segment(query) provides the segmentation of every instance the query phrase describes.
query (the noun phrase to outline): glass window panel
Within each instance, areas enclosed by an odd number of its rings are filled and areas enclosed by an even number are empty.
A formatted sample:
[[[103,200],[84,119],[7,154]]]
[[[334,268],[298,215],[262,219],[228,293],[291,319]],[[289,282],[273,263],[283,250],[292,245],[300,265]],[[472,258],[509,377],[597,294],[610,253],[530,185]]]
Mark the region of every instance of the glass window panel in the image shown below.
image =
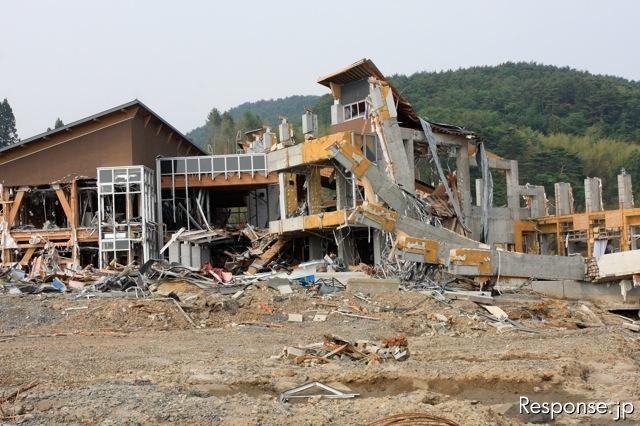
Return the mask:
[[[253,156],[253,165],[254,169],[259,170],[263,170],[266,168],[265,163],[265,156],[261,155],[257,155],[259,156]]]
[[[140,169],[128,169],[129,182],[139,182],[142,180],[141,173]]]
[[[126,182],[127,180],[127,169],[115,169],[114,172],[114,182]]]
[[[129,244],[128,240],[116,240],[115,243],[115,249],[118,250],[128,250],[129,248]]]
[[[238,171],[238,158],[236,157],[227,157],[227,171]]]
[[[99,173],[99,179],[101,183],[108,183],[112,182],[112,170],[100,170]]]
[[[208,158],[199,159],[200,165],[200,171],[203,172],[211,172],[212,170],[212,163],[211,158],[206,157]]]
[[[215,172],[217,172],[221,173],[225,171],[225,159],[223,158],[213,158],[213,168]]]
[[[351,107],[349,106],[345,106],[344,109],[344,119],[347,120],[351,118]]]
[[[183,159],[178,159],[180,160],[176,160],[176,165],[175,163],[176,168],[175,169],[175,173],[185,173],[185,160]]]
[[[241,156],[240,159],[240,170],[243,171],[251,171],[252,167],[251,157],[249,156]]]
[[[174,160],[161,160],[160,163],[160,170],[163,175],[172,173],[172,161]]]
[[[198,169],[199,164],[198,159],[187,159],[187,172],[191,174],[197,174],[199,171],[199,167]]]

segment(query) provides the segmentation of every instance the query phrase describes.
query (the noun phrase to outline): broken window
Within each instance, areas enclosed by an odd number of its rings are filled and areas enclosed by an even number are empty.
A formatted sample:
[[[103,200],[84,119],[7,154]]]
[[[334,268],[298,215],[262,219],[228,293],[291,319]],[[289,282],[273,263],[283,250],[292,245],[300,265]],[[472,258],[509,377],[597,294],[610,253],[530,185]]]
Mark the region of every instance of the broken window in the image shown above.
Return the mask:
[[[360,117],[365,117],[365,112],[366,106],[365,101],[361,101],[350,104],[344,106],[344,121],[348,120],[353,119]]]

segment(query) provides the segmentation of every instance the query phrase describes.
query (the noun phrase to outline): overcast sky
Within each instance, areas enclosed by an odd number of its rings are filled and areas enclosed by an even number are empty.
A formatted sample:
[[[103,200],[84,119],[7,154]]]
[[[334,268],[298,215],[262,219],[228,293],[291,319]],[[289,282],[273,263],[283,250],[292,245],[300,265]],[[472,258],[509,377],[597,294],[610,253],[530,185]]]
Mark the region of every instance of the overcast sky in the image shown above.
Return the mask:
[[[324,88],[316,83],[318,77],[367,56],[386,74],[441,70],[478,65],[492,65],[507,61],[533,61],[640,80],[640,1],[537,0],[533,1],[399,1],[234,1],[91,1],[87,0],[29,1],[0,0],[0,99],[7,97],[13,109],[20,137],[26,138],[52,127],[57,116],[67,123],[138,98],[184,133],[203,123],[210,108],[228,109],[242,102],[282,97],[294,94],[324,94]]]

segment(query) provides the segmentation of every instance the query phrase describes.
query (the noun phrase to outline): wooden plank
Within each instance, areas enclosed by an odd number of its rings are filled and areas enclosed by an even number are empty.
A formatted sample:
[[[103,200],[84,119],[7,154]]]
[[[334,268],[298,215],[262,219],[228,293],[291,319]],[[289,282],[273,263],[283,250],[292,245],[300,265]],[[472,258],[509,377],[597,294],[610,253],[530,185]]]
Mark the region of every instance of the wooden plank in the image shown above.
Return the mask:
[[[77,189],[78,183],[76,177],[72,181],[70,189],[70,213],[71,213],[69,222],[70,222],[72,237],[71,239],[73,244],[72,251],[72,260],[74,265],[79,265],[79,261],[78,257],[79,253],[79,249],[77,239],[77,227],[79,222],[78,199],[78,193]]]
[[[72,213],[71,208],[63,190],[61,188],[57,188],[55,191],[59,201],[64,211],[67,218],[69,224],[73,223],[72,222]]]
[[[173,234],[169,241],[162,247],[159,253],[159,254],[163,254],[170,245],[177,240],[177,238],[187,229],[183,227],[182,228]]]
[[[70,205],[71,217],[70,224],[72,228],[78,227],[79,221],[79,215],[78,200],[77,179],[74,179],[71,184],[70,193]]]
[[[508,319],[508,317],[507,313],[497,306],[491,305],[483,305],[483,307],[493,315],[496,319],[500,320],[504,320]]]
[[[256,173],[252,178],[251,173],[243,173],[238,176],[236,172],[225,179],[224,173],[213,177],[209,174],[205,175],[189,175],[186,182],[190,188],[201,187],[237,187],[233,189],[252,189],[262,187],[271,184],[278,184],[278,177],[277,173],[270,173],[267,177],[260,173]],[[172,188],[172,184],[176,188],[181,188],[185,187],[185,179],[184,175],[176,175],[173,182],[170,176],[163,176],[161,180],[162,188]]]
[[[26,266],[34,253],[36,249],[35,247],[31,247],[26,250],[26,251],[19,263],[23,266]]]
[[[15,196],[13,203],[10,208],[10,211],[8,219],[8,224],[7,225],[9,229],[13,226],[15,219],[16,218],[22,202],[25,192],[26,191],[18,191]]]
[[[247,273],[251,275],[257,273],[261,269],[279,253],[281,249],[283,249],[288,242],[287,240],[279,238],[276,242],[252,263],[247,270]]]

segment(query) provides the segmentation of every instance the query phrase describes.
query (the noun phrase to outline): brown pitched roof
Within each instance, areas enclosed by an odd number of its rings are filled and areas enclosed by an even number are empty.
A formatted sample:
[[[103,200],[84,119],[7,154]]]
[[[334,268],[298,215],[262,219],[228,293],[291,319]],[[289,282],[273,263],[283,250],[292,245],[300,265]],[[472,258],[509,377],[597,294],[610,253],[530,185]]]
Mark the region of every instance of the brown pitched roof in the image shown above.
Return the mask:
[[[174,127],[139,100],[137,99],[84,118],[55,129],[36,135],[0,149],[0,154],[14,149],[18,147],[22,147],[34,142],[41,140],[46,139],[55,134],[67,131],[72,128],[114,113],[119,111],[123,111],[135,106],[142,108],[152,115],[166,126],[172,130],[177,137],[192,145],[201,153],[205,153],[201,148],[194,144],[184,135]]]

